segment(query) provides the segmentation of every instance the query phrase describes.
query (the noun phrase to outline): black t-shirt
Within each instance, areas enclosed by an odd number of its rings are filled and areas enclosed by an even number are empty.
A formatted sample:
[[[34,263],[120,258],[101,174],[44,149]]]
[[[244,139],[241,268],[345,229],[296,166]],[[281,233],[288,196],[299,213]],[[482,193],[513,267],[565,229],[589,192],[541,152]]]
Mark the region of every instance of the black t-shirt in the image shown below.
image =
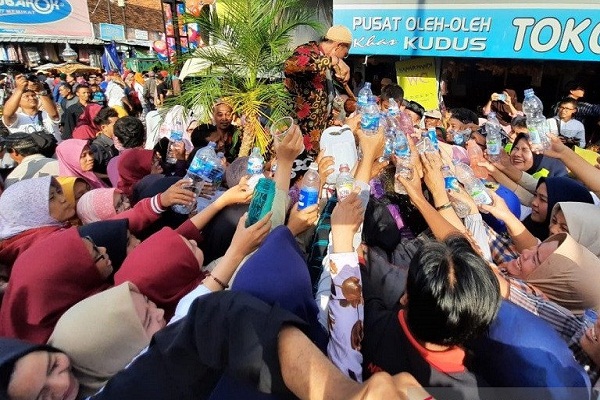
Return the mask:
[[[157,96],[159,97],[162,95],[164,99],[165,98],[167,97],[168,87],[166,83],[164,82],[163,82],[157,85]]]

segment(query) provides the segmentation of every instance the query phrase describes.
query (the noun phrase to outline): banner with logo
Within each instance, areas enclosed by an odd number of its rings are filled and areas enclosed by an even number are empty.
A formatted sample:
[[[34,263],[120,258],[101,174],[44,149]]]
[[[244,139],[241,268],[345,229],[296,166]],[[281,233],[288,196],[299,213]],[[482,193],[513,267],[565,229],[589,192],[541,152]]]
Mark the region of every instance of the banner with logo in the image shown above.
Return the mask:
[[[503,0],[499,3],[464,0],[459,3],[437,0],[428,1],[416,0],[381,0],[375,3],[370,0],[334,0],[334,24],[342,24],[351,29],[353,36],[351,54],[372,55],[429,56],[563,60],[598,61],[600,56],[600,2],[591,0],[583,0],[575,3],[562,0]]]
[[[31,35],[73,37],[93,37],[93,32],[89,17],[87,1],[81,0],[0,0],[0,35]]]
[[[436,76],[436,71],[434,58],[429,57],[417,58],[409,60],[396,62],[395,64],[398,84],[404,89],[404,99],[415,101],[422,105],[427,110],[438,109],[438,82]]]

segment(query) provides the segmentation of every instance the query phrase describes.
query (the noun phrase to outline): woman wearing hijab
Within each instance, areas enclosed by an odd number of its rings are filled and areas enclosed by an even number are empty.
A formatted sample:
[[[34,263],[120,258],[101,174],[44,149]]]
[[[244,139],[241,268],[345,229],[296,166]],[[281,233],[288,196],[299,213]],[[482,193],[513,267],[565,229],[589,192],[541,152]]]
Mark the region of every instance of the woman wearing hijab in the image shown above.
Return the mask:
[[[568,172],[564,164],[559,160],[531,152],[528,135],[524,134],[519,134],[516,138],[510,152],[510,163],[519,170],[528,173],[536,178],[545,177],[558,177],[567,176]]]
[[[550,222],[549,230],[551,234],[563,233],[569,233],[577,242],[585,247],[598,257],[600,257],[600,208],[595,205],[591,204],[576,202],[559,202],[553,207]]]
[[[90,237],[97,247],[105,247],[112,264],[112,272],[111,277],[120,268],[127,255],[135,249],[140,242],[129,230],[129,224],[127,219],[116,219],[114,220],[91,223],[77,228],[81,237]]]
[[[69,139],[62,142],[57,146],[56,153],[59,163],[59,171],[61,176],[71,176],[83,178],[89,184],[91,188],[97,188],[108,187],[93,171],[94,159],[89,145],[86,140],[76,139]]]
[[[87,105],[84,109],[83,113],[79,118],[76,126],[72,133],[73,139],[81,139],[86,140],[95,139],[98,134],[102,129],[100,125],[96,124],[94,120],[95,118],[103,107],[98,104],[93,103]]]
[[[11,185],[0,197],[0,258],[3,264],[10,267],[21,253],[31,246],[34,242],[64,227],[75,214],[75,210],[66,199],[61,187],[54,177],[47,176],[24,180]]]
[[[158,174],[162,173],[162,169],[160,166],[160,161],[155,155],[154,151],[138,148],[135,148],[122,152],[119,158],[118,167],[119,176],[118,187],[125,195],[130,196],[133,191],[133,186],[139,181],[146,176],[153,173]]]
[[[187,204],[195,202],[195,194],[184,187],[190,183],[186,180],[179,180],[163,192],[137,202],[132,209],[130,201],[121,190],[114,188],[95,189],[84,194],[77,206],[77,214],[84,224],[99,221],[117,219],[128,219],[131,232],[136,234],[145,229],[157,221],[168,208],[175,204]]]
[[[90,186],[84,179],[76,177],[56,177],[57,180],[61,186],[64,194],[68,202],[75,208],[76,208],[78,202],[84,194],[90,191]]]
[[[9,284],[0,309],[0,336],[12,337],[39,343],[46,343],[58,319],[68,308],[85,298],[109,287],[108,278],[112,272],[111,262],[105,247],[97,247],[90,238],[82,238],[76,228],[70,228],[38,241],[20,255],[13,266]]]

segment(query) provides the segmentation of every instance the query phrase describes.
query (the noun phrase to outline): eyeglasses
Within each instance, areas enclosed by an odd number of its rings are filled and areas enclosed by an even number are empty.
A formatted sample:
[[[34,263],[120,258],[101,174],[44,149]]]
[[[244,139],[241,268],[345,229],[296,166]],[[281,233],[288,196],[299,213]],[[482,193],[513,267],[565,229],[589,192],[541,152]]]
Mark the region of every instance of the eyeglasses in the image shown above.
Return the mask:
[[[575,108],[559,107],[558,106],[558,110],[563,111],[561,110],[565,110],[574,111],[575,109]]]
[[[94,253],[98,255],[94,256],[94,264],[103,259],[105,259],[105,254],[102,254],[97,246],[94,242],[92,238],[88,236],[83,237],[91,243],[93,250]]]

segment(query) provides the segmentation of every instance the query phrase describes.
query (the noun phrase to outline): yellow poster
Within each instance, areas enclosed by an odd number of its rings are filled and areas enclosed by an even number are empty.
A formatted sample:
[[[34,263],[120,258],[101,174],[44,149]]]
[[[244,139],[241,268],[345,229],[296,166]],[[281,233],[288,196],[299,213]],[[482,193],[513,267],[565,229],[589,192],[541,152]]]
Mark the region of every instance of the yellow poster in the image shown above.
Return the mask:
[[[435,60],[431,57],[425,57],[395,62],[398,84],[404,89],[404,99],[415,101],[422,105],[427,110],[438,109],[438,83],[436,77]]]

